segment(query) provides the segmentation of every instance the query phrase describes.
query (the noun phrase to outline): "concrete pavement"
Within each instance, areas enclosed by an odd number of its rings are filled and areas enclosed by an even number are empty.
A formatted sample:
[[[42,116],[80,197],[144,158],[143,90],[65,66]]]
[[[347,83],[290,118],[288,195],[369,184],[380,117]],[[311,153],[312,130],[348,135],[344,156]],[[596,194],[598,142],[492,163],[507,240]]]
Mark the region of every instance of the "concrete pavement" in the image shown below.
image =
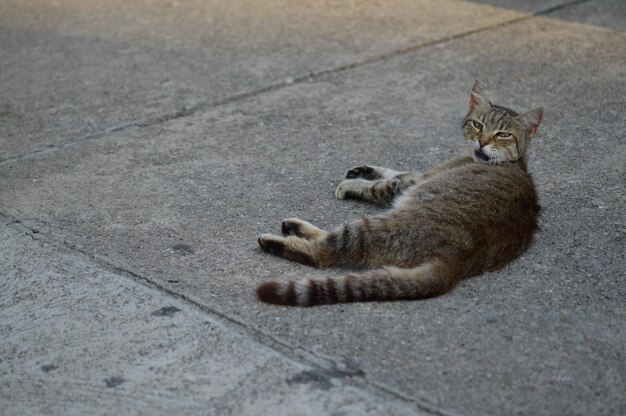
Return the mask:
[[[3,415],[46,414],[74,415],[99,414],[233,414],[241,415],[278,414],[316,415],[340,411],[346,414],[382,414],[411,415],[415,411],[401,401],[387,397],[380,397],[345,383],[333,373],[292,360],[274,349],[251,340],[245,329],[216,317],[186,302],[94,265],[89,259],[66,250],[60,250],[30,238],[20,230],[3,224],[0,247],[3,254],[3,300],[0,327],[2,331],[0,397]]]
[[[0,399],[12,413],[83,413],[87,408],[128,413],[293,414],[618,414],[626,412],[624,236],[624,111],[626,40],[624,11],[617,1],[531,2],[396,2],[359,4],[326,2],[167,2],[101,3],[65,0],[54,3],[11,1],[0,4],[0,86],[0,210],[3,221],[0,364]],[[543,105],[546,115],[531,149],[530,164],[542,202],[541,232],[529,252],[503,270],[469,280],[447,296],[427,301],[329,306],[312,309],[287,309],[257,303],[253,287],[263,279],[317,276],[321,272],[261,254],[255,245],[258,233],[277,230],[282,218],[295,215],[327,228],[377,209],[360,203],[334,200],[333,190],[346,168],[365,162],[404,169],[423,169],[463,152],[459,128],[473,80],[482,79],[496,102],[521,110]],[[83,353],[72,362],[76,346],[66,339],[77,339]],[[69,380],[80,380],[63,394],[58,393]],[[53,345],[55,353],[32,345]]]

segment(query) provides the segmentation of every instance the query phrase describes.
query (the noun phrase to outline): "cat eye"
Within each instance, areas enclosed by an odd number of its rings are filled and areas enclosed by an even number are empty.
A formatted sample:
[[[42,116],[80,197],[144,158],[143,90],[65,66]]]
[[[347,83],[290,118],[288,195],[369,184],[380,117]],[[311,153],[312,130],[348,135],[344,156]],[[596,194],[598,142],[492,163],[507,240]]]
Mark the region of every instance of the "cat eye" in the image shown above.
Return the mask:
[[[483,125],[476,121],[477,120],[472,120],[471,123],[474,128],[480,131],[482,131]]]
[[[502,138],[511,138],[511,133],[505,132],[499,132],[495,134],[497,135],[495,136]]]

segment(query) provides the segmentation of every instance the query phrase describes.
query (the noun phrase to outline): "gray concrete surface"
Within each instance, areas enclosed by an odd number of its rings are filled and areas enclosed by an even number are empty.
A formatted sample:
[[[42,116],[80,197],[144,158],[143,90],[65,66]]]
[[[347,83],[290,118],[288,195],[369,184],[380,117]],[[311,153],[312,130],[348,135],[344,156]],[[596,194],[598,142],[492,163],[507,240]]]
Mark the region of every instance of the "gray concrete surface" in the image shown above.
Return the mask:
[[[158,367],[164,373],[199,375],[195,387],[176,381],[156,383],[145,362],[135,363],[131,353],[88,354],[96,366],[120,368],[132,361],[138,397],[150,389],[174,389],[201,406],[214,385],[199,374],[237,360],[193,349],[204,320],[220,327],[221,344],[207,335],[208,349],[226,350],[234,343],[263,357],[244,362],[246,376],[224,375],[231,382],[264,383],[263,367],[270,356],[281,362],[281,370],[271,375],[272,412],[282,413],[274,404],[299,393],[310,412],[425,412],[429,414],[622,414],[626,412],[624,225],[626,46],[623,9],[618,1],[592,0],[569,2],[442,2],[347,4],[312,2],[290,7],[272,1],[248,8],[244,2],[153,5],[140,2],[121,11],[119,7],[61,1],[55,10],[39,3],[11,2],[0,5],[3,62],[0,81],[4,111],[1,120],[0,211],[9,224],[5,285],[12,289],[21,262],[42,258],[29,277],[46,285],[46,270],[55,270],[57,250],[69,259],[67,271],[53,273],[60,292],[102,311],[103,320],[116,323],[119,288],[127,286],[129,304],[143,296],[154,304],[131,313],[143,317],[166,299],[183,311],[176,329],[193,341],[172,350],[188,367]],[[282,217],[297,216],[328,227],[377,209],[360,203],[334,200],[333,191],[346,167],[365,162],[407,169],[423,169],[463,152],[459,128],[474,78],[484,81],[495,101],[521,110],[543,105],[546,117],[532,146],[530,164],[542,202],[541,232],[530,251],[505,269],[467,281],[449,295],[428,301],[330,306],[303,310],[260,305],[253,297],[254,286],[266,278],[316,276],[321,272],[261,254],[255,245],[258,233],[277,230]],[[23,365],[7,346],[63,336],[32,319],[18,320],[20,310],[47,310],[43,302],[28,301],[42,288],[33,284],[2,292],[1,303],[11,306],[3,317],[2,365],[6,368],[0,396],[15,408],[46,412],[24,397],[42,396],[40,367]],[[119,376],[87,371],[85,377],[99,380],[88,391],[104,405],[141,413],[139,405],[110,396],[103,378]],[[51,413],[61,413],[65,402],[90,403],[80,386],[64,397],[48,394]],[[243,387],[240,395],[218,395],[210,402],[236,415],[241,401],[255,393]],[[135,320],[124,329],[149,346],[164,329],[155,322],[154,335],[143,330],[147,323]],[[91,279],[74,289],[73,278],[86,267],[110,278],[99,286]],[[299,390],[287,383],[299,370],[312,380],[310,390]],[[80,374],[80,366],[44,373],[59,382]],[[55,50],[71,49],[80,62],[45,53],[46,41]],[[29,360],[55,366],[44,352],[30,351]],[[100,331],[85,322],[69,328],[69,332]],[[88,350],[106,346],[104,338],[85,343]],[[104,324],[114,340],[125,330]],[[91,81],[96,89],[78,88],[76,79]],[[184,410],[185,402],[164,401],[165,405]],[[24,234],[45,246],[25,245]],[[145,400],[158,410],[158,395]],[[200,24],[209,16],[218,16],[212,25]],[[363,408],[352,407],[357,397],[363,397]],[[24,396],[13,399],[17,383]],[[172,79],[164,88],[160,76]]]
[[[519,12],[469,4],[461,8],[442,7],[437,0],[370,2],[365,3],[273,0],[193,1],[127,1],[67,0],[52,2],[45,0],[8,0],[0,2],[1,46],[0,83],[5,101],[0,108],[3,120],[3,136],[0,160],[21,155],[131,124],[173,117],[190,110],[274,85],[281,85],[303,76],[364,60],[404,47],[417,45],[518,18]]]
[[[48,414],[228,414],[247,415],[270,414],[308,415],[331,414],[371,415],[385,414],[408,415],[415,411],[399,400],[377,397],[366,391],[346,385],[331,373],[291,360],[273,349],[250,341],[246,335],[194,306],[96,266],[82,257],[32,239],[24,233],[3,224],[0,228],[1,269],[7,271],[0,282],[3,297],[0,301],[0,357],[0,401],[3,415]]]

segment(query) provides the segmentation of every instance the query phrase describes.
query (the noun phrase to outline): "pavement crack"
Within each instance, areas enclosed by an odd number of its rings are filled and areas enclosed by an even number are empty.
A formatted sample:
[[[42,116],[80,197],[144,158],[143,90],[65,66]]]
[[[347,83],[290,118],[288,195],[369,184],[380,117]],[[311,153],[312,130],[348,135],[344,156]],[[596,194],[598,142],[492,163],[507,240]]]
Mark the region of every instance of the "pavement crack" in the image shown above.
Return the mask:
[[[352,364],[333,357],[323,356],[300,345],[294,345],[287,340],[279,338],[257,326],[229,314],[214,304],[210,305],[193,296],[180,293],[168,287],[166,282],[161,282],[127,268],[114,264],[109,260],[95,254],[66,239],[45,233],[29,224],[31,219],[20,219],[0,212],[0,218],[8,226],[17,230],[37,242],[49,244],[99,268],[124,278],[128,278],[189,304],[217,319],[233,331],[314,370],[304,372],[298,376],[291,378],[292,383],[314,382],[326,386],[326,380],[336,380],[358,388],[375,396],[397,399],[432,415],[449,416],[454,414],[423,398],[410,396],[395,388],[375,380],[372,376]],[[201,111],[244,100],[293,85],[315,80],[341,72],[415,52],[422,49],[533,18],[587,2],[592,0],[575,0],[534,13],[507,20],[496,24],[475,29],[402,48],[345,65],[327,69],[270,84],[264,87],[233,95],[216,101],[197,104],[189,108],[183,108],[176,111],[116,126],[100,132],[64,141],[59,144],[45,147],[25,155],[11,157],[0,161],[0,166],[16,161],[55,151],[75,143],[96,139],[112,133],[126,130],[133,127],[142,128],[153,126],[175,119],[187,117]],[[156,312],[163,315],[176,312],[171,309],[165,308]]]
[[[210,315],[231,330],[239,335],[252,340],[299,364],[312,369],[304,372],[300,378],[292,379],[294,383],[310,381],[324,384],[326,379],[354,387],[368,394],[386,399],[394,399],[428,414],[436,416],[458,416],[453,413],[442,409],[423,398],[419,398],[407,395],[395,389],[373,380],[353,362],[320,355],[300,345],[294,345],[265,331],[260,327],[230,315],[214,305],[209,305],[191,295],[180,293],[149,277],[135,272],[128,268],[113,264],[109,261],[82,248],[64,238],[57,238],[35,231],[21,220],[0,211],[0,222],[39,243],[47,244],[97,268],[124,278],[128,278],[142,285],[159,291]],[[157,313],[163,313],[160,309]]]
[[[0,158],[0,167],[15,161],[28,159],[44,154],[50,153],[74,144],[99,138],[109,134],[126,130],[133,127],[145,128],[157,125],[176,119],[190,116],[198,112],[223,106],[291,86],[312,81],[328,76],[412,53],[429,47],[446,43],[475,34],[503,27],[512,24],[548,14],[570,7],[589,2],[594,0],[573,0],[561,4],[489,25],[415,44],[396,49],[389,52],[364,58],[344,65],[312,72],[292,78],[288,78],[248,91],[239,93],[214,101],[195,104],[188,108],[184,107],[178,110],[126,123],[94,133],[88,134],[77,138],[64,140],[56,144],[47,144],[26,154],[12,156],[4,159]]]
[[[533,14],[534,16],[538,16],[550,14],[550,13],[564,9],[569,7],[574,6],[592,1],[593,0],[574,0],[572,1],[553,6],[540,11]]]

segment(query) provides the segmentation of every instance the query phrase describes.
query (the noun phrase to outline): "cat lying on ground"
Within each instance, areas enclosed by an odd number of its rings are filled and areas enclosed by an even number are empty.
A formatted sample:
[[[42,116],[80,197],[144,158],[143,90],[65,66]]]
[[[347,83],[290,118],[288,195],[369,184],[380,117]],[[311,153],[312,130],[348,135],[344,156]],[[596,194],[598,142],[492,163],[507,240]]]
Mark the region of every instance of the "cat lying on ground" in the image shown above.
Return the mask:
[[[334,193],[338,199],[360,199],[392,206],[382,215],[368,216],[330,231],[324,231],[307,222],[292,217],[282,223],[282,236],[264,234],[259,237],[260,247],[268,253],[315,267],[344,266],[373,269],[360,273],[349,273],[344,276],[292,281],[266,281],[257,286],[257,296],[263,302],[286,305],[303,306],[363,301],[384,301],[428,298],[448,292],[461,280],[485,271],[497,269],[516,257],[529,246],[537,226],[536,221],[539,209],[535,188],[526,168],[526,152],[531,138],[536,132],[542,118],[542,109],[538,108],[520,115],[513,110],[490,103],[478,81],[472,88],[468,113],[463,122],[464,139],[472,145],[472,156],[453,159],[423,174],[365,165],[350,169]]]

